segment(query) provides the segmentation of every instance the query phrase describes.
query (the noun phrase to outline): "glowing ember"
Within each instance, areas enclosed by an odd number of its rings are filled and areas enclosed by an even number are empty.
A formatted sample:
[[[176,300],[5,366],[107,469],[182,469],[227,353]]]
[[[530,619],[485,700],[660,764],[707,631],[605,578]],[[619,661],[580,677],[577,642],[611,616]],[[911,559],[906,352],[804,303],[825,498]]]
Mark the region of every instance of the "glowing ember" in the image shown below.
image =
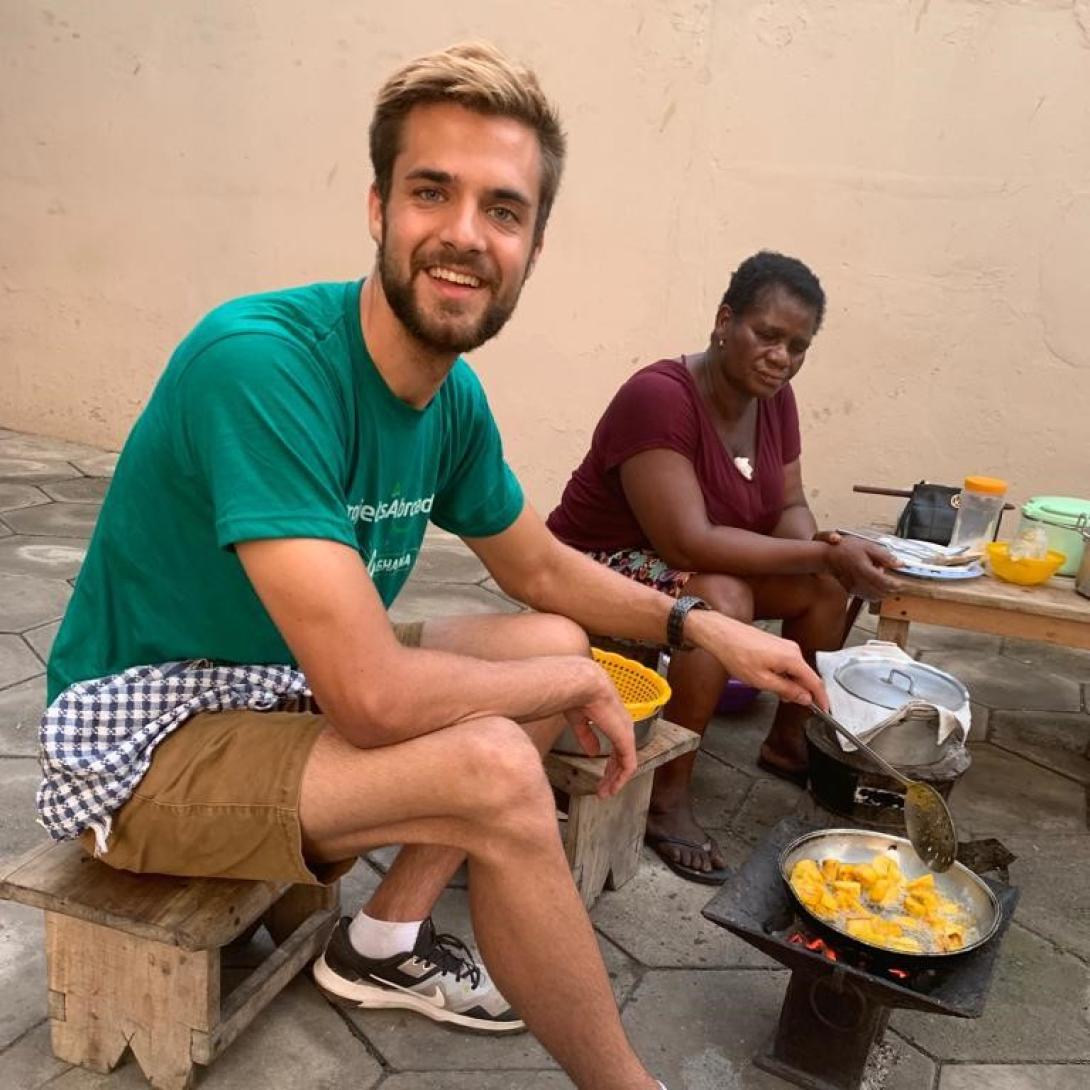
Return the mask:
[[[890,975],[897,979],[903,980],[908,979],[909,975],[907,971],[893,967],[892,966],[889,970]]]
[[[788,939],[791,944],[802,945],[808,950],[820,953],[828,960],[837,962],[838,958],[837,952],[820,938],[808,939],[803,933],[797,932]]]

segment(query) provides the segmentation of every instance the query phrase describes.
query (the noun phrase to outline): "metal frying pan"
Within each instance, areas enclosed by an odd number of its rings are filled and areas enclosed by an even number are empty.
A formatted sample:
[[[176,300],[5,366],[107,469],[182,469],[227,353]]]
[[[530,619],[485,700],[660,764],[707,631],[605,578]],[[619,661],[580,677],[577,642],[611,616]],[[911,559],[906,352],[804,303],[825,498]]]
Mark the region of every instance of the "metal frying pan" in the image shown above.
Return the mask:
[[[796,902],[804,913],[821,925],[837,932],[850,942],[879,951],[884,955],[907,960],[926,960],[959,956],[983,945],[995,935],[1003,918],[999,902],[992,890],[975,873],[956,861],[950,869],[937,875],[924,865],[907,839],[861,829],[840,828],[815,831],[797,838],[783,849],[779,862],[781,875]],[[879,852],[889,854],[909,880],[933,873],[936,890],[944,897],[958,901],[965,909],[977,932],[977,937],[959,950],[904,953],[852,936],[833,921],[817,917],[798,899],[788,880],[795,864],[806,858],[819,863],[828,857],[851,864],[868,863]]]

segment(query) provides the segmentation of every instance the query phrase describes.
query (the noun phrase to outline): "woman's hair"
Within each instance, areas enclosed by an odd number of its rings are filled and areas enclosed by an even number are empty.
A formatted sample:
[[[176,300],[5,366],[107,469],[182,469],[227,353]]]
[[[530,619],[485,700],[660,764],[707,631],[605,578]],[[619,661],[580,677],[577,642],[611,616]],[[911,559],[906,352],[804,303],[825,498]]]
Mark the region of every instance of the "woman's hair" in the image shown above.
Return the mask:
[[[384,205],[389,196],[394,162],[400,149],[401,129],[405,118],[414,105],[452,103],[483,114],[516,119],[531,128],[538,137],[542,158],[542,174],[535,234],[541,237],[560,183],[565,153],[565,136],[561,128],[558,112],[545,96],[533,71],[510,60],[488,43],[463,43],[413,60],[392,75],[380,89],[370,127],[370,152],[378,193]]]
[[[778,286],[815,311],[815,332],[820,328],[824,314],[826,299],[824,291],[817,277],[801,260],[772,251],[762,251],[745,259],[734,272],[720,305],[728,305],[735,314],[741,315],[759,303],[763,294],[769,289]]]

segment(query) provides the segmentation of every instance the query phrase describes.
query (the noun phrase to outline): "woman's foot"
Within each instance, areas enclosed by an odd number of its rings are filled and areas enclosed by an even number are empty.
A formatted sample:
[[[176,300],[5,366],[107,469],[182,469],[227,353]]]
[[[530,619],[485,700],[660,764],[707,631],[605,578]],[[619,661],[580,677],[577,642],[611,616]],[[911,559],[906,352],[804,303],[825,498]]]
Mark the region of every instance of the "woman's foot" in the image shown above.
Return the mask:
[[[729,876],[725,858],[718,844],[695,822],[690,809],[687,805],[665,811],[648,813],[645,841],[674,873],[689,880],[709,884],[720,884]]]

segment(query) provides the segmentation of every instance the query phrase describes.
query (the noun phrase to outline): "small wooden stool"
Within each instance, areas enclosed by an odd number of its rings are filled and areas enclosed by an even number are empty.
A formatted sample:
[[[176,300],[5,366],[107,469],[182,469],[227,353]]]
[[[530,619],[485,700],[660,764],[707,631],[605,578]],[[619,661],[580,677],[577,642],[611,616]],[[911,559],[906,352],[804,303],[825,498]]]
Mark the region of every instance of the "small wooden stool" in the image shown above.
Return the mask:
[[[556,788],[568,794],[570,801],[565,834],[565,847],[576,885],[589,910],[604,888],[618,889],[631,879],[638,868],[655,769],[673,759],[699,747],[700,735],[660,718],[653,728],[650,740],[637,751],[638,765],[633,777],[617,795],[609,799],[599,799],[595,793],[604,774],[605,759],[550,753],[545,758],[545,767],[550,783]]]
[[[75,841],[42,844],[0,867],[0,897],[44,909],[52,1044],[56,1058],[106,1073],[117,1065],[128,1047],[152,1086],[162,1090],[183,1090],[191,1085],[195,1064],[208,1065],[320,950],[339,911],[339,887],[141,875],[117,871],[88,856]],[[220,950],[263,919],[278,947],[225,998],[220,987]]]

